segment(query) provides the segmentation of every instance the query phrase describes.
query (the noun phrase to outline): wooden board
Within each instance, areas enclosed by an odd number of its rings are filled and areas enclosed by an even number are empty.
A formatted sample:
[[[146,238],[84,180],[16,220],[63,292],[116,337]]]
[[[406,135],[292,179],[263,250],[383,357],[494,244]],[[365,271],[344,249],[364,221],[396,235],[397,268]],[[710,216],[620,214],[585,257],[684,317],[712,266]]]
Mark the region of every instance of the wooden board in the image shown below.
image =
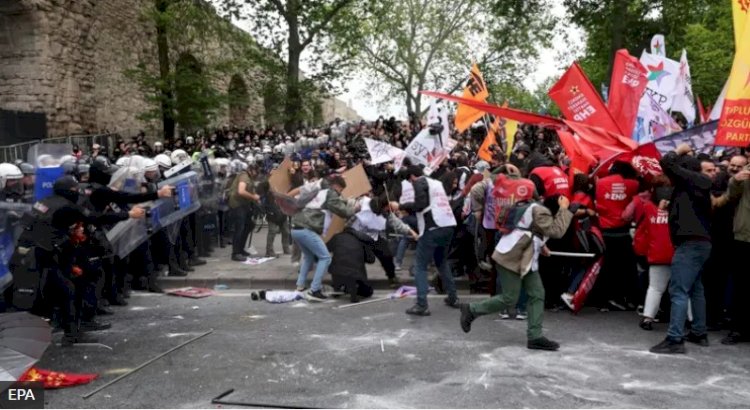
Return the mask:
[[[271,172],[269,178],[269,184],[272,191],[286,194],[290,190],[292,185],[290,171],[293,167],[293,163],[289,157],[286,157],[279,167]]]
[[[342,197],[346,199],[355,198],[370,192],[372,188],[366,173],[362,164],[359,165],[349,170],[345,171],[342,175],[346,182],[347,186],[342,192]],[[343,231],[346,225],[346,220],[333,214],[331,220],[328,230],[323,238],[326,243],[335,235]]]

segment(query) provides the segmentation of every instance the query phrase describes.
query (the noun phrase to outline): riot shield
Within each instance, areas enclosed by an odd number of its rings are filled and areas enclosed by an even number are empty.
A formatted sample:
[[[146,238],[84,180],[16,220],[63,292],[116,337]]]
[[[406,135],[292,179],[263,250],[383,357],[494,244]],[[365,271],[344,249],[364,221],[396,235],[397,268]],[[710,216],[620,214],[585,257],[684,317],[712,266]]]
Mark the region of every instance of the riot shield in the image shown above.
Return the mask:
[[[159,183],[159,187],[170,185],[175,187],[175,195],[171,198],[163,198],[142,205],[147,209],[147,217],[139,220],[131,219],[117,223],[107,234],[107,238],[112,245],[115,254],[121,258],[125,257],[144,242],[154,233],[160,229],[167,227],[198,210],[202,206],[198,195],[199,185],[198,177],[195,172],[191,171],[176,176]]]
[[[27,157],[29,162],[36,167],[36,178],[34,190],[34,200],[39,201],[53,194],[53,184],[63,173],[62,163],[69,157],[73,147],[69,144],[47,144],[41,143],[30,146]]]
[[[13,279],[12,273],[10,272],[9,265],[10,260],[13,255],[17,241],[22,229],[21,221],[23,216],[31,211],[32,205],[21,203],[12,203],[0,202],[0,292],[4,291],[11,283]]]

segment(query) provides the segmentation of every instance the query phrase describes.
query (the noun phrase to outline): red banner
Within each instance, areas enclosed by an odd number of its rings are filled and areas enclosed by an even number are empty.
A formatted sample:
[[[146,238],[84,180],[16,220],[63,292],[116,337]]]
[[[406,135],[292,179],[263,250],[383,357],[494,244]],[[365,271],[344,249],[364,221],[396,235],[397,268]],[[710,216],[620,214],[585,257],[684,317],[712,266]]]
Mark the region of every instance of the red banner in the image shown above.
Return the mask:
[[[618,134],[623,134],[602,100],[600,96],[578,64],[574,63],[569,69],[549,91],[548,95],[560,108],[565,118],[588,125],[602,128]]]
[[[746,147],[750,145],[750,99],[732,99],[726,98],[722,110],[715,142],[715,146],[727,146]]]
[[[580,138],[580,145],[602,161],[616,154],[626,152],[632,152],[638,148],[638,143],[632,139],[626,138],[621,135],[606,130],[598,127],[590,126],[572,121],[564,121]]]
[[[589,150],[582,147],[580,143],[580,139],[566,130],[558,129],[557,132],[564,150],[571,161],[569,173],[569,183],[572,187],[575,173],[584,173],[588,174],[591,166],[597,163],[596,159]]]
[[[624,49],[617,51],[614,61],[608,100],[608,109],[625,137],[632,135],[641,99],[648,83],[647,71],[637,58],[630,56],[627,50]]]

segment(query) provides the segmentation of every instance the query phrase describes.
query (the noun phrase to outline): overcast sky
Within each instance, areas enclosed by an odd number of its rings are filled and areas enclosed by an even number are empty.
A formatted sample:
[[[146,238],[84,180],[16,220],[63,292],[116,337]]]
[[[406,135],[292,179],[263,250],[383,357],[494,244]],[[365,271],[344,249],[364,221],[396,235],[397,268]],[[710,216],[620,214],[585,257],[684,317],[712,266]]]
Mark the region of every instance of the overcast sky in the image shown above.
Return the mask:
[[[393,103],[383,106],[378,106],[377,99],[366,96],[362,92],[366,87],[365,81],[355,73],[344,85],[349,91],[337,97],[346,103],[351,105],[359,114],[367,120],[375,120],[379,115],[383,115],[387,118],[393,116],[400,118],[406,118],[406,109],[402,101],[403,97],[395,98]],[[563,42],[560,36],[556,38],[553,47],[540,50],[540,64],[528,78],[524,80],[523,85],[530,90],[534,90],[537,85],[549,77],[561,74],[561,66],[568,66],[572,61],[572,56],[570,61],[557,61],[558,55],[563,51],[573,46],[581,46],[584,41],[584,34],[582,30],[574,25],[564,27],[570,42]],[[552,13],[561,17],[566,13],[561,0],[553,0],[555,4],[552,9]],[[250,32],[248,22],[233,20],[234,24],[246,31]],[[467,49],[467,70],[471,63],[470,59],[471,51]],[[303,61],[301,61],[301,67],[304,72],[306,67],[303,54]],[[567,19],[561,19],[564,23]]]

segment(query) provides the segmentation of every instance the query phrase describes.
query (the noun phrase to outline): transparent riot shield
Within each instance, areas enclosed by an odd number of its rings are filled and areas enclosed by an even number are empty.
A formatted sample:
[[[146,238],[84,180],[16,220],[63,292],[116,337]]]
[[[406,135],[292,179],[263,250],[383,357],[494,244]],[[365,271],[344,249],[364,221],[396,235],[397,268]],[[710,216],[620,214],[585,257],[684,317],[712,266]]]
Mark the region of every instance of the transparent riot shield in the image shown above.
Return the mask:
[[[199,185],[198,177],[195,172],[191,171],[176,176],[159,183],[160,188],[166,185],[175,186],[175,195],[171,198],[162,198],[142,205],[147,211],[146,218],[137,220],[131,219],[120,222],[107,232],[107,238],[112,245],[114,251],[117,256],[124,258],[160,229],[168,227],[176,222],[198,210],[202,206],[198,195]]]
[[[31,211],[32,205],[21,203],[12,203],[0,202],[0,293],[6,289],[12,282],[13,278],[12,274],[9,269],[9,263],[14,252],[17,241],[22,229],[21,222],[23,216]]]
[[[53,184],[63,173],[62,163],[65,159],[69,158],[73,147],[69,144],[49,144],[41,143],[30,146],[27,157],[29,162],[36,167],[36,179],[34,189],[34,200],[39,201],[53,194]]]

